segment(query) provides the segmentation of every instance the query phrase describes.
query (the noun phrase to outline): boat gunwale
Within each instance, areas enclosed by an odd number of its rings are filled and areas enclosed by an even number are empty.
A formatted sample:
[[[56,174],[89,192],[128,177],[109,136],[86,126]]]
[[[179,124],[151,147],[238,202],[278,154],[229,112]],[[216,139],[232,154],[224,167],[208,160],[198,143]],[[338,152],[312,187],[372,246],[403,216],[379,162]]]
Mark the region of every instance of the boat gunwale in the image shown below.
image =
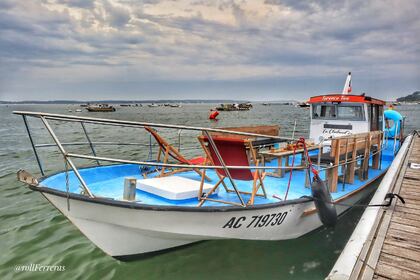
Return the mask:
[[[242,210],[249,210],[268,209],[283,206],[309,202],[315,200],[309,196],[305,196],[295,199],[270,203],[258,204],[244,207],[242,206],[207,206],[203,207],[189,206],[177,206],[142,204],[142,203],[119,200],[99,196],[91,197],[71,192],[62,191],[41,185],[41,182],[51,177],[66,172],[62,170],[45,176],[43,176],[38,179],[39,185],[35,186],[29,185],[29,188],[34,191],[38,191],[42,193],[46,193],[77,200],[91,202],[105,205],[142,210],[165,211],[197,212],[226,212]],[[380,175],[367,181],[367,182],[360,187],[335,200],[338,202],[350,197],[364,189],[381,177],[387,172],[388,168],[384,169]],[[100,166],[99,168],[129,165],[122,163],[117,163]],[[80,170],[93,169],[98,168],[98,166],[88,166],[80,168]],[[304,216],[316,213],[316,209],[312,208]]]
[[[241,206],[207,206],[203,207],[189,206],[178,206],[158,205],[144,204],[136,202],[132,202],[119,200],[98,196],[92,198],[87,196],[71,192],[61,191],[56,189],[41,185],[42,182],[48,178],[66,172],[64,171],[58,171],[48,175],[38,178],[39,185],[35,186],[29,185],[29,188],[34,191],[38,191],[42,193],[46,193],[77,200],[90,202],[113,206],[143,210],[168,211],[197,212],[224,212],[242,210],[250,210],[274,208],[280,206],[290,205],[295,204],[313,201],[313,199],[308,197],[304,197],[290,200],[271,203],[259,204],[245,207]],[[112,164],[101,166],[102,167],[122,166],[127,164]],[[89,166],[87,167],[79,168],[80,170],[93,169],[97,168],[97,166]]]
[[[271,203],[261,204],[244,207],[242,206],[206,206],[202,207],[190,206],[177,206],[159,205],[143,204],[136,202],[117,200],[111,198],[101,197],[97,196],[93,198],[83,195],[59,190],[43,186],[36,186],[28,185],[31,190],[54,195],[66,198],[82,201],[94,203],[111,206],[134,209],[141,210],[164,211],[194,212],[224,212],[265,209],[275,208],[281,206],[291,205],[309,202],[313,201],[313,199],[309,197],[304,197],[296,199]]]

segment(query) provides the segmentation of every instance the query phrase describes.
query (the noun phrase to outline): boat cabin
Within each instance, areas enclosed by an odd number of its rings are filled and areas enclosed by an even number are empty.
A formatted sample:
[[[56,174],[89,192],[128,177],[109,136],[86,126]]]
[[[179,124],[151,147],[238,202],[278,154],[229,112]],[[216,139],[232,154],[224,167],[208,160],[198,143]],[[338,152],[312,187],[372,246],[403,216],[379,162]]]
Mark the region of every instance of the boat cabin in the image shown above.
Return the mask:
[[[383,116],[385,101],[366,96],[365,94],[358,95],[340,94],[330,94],[311,97],[308,102],[310,105],[311,118],[310,129],[310,137],[316,143],[336,137],[359,133],[369,132],[373,131],[382,130],[383,126]]]

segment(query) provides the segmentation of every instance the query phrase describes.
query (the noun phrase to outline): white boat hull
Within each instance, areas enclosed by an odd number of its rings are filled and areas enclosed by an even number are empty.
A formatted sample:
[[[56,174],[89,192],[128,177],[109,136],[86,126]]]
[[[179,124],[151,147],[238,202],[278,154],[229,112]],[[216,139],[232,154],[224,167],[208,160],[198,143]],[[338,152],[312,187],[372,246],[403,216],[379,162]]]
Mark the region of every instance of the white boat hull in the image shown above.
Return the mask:
[[[82,233],[107,254],[116,257],[135,255],[171,248],[203,240],[220,239],[275,240],[291,239],[299,237],[321,226],[321,222],[315,211],[311,211],[315,207],[313,201],[306,201],[294,204],[279,204],[266,208],[251,208],[228,211],[201,211],[193,208],[189,211],[171,210],[162,210],[157,207],[148,209],[141,209],[117,206],[69,198],[70,211],[68,211],[67,198],[43,191],[44,196],[74,224]],[[374,188],[366,187],[341,202],[348,204],[353,204],[366,196]],[[350,207],[347,206],[336,206],[337,214],[341,214]],[[308,211],[313,213],[303,214]]]

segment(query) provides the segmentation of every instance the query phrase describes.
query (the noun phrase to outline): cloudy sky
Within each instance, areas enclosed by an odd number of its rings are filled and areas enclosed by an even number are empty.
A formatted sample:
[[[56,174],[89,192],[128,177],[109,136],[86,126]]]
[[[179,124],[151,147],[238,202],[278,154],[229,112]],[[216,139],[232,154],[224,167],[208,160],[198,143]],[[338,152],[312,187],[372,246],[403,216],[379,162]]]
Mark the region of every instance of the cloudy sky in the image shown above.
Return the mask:
[[[178,1],[142,0],[110,0],[100,1],[70,0],[32,0],[18,1],[0,0],[0,100],[103,99],[197,99],[236,98],[254,100],[304,99],[312,95],[341,91],[348,70],[353,72],[353,93],[365,92],[373,96],[386,99],[409,94],[420,88],[420,0],[366,0],[332,1],[266,0],[182,0]]]

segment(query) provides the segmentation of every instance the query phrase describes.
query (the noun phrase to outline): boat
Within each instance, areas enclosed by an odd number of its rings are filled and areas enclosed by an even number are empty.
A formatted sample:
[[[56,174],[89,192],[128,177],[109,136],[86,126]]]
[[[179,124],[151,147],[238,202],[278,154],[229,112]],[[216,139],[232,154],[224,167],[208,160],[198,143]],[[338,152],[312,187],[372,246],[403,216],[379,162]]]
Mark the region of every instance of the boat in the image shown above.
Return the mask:
[[[28,124],[28,119],[40,121],[45,127],[65,161],[65,169],[55,174],[46,174],[38,150],[47,146],[39,144],[32,146],[42,177],[38,177],[25,170],[18,171],[18,178],[32,190],[40,193],[78,228],[87,238],[108,255],[123,260],[204,240],[220,239],[281,240],[297,238],[323,226],[334,226],[337,218],[375,189],[374,182],[384,175],[397,153],[402,141],[403,122],[395,116],[392,136],[384,124],[384,101],[364,95],[350,95],[345,92],[311,97],[309,101],[311,118],[310,139],[279,136],[279,125],[220,128],[210,128],[141,122],[36,112],[14,111],[22,117],[32,144],[36,142]],[[91,148],[91,152],[67,152],[71,142],[62,143],[50,123],[54,121],[102,126],[107,125],[126,127],[131,134],[135,129],[150,136],[156,144],[149,141],[148,151],[158,146],[156,159],[130,160],[120,157],[108,157],[100,155],[94,148],[105,142],[91,142],[86,130],[86,146]],[[195,132],[202,150],[197,157],[189,158],[160,134],[162,130],[189,131],[187,138]],[[89,165],[82,168],[75,165],[74,159],[89,161]],[[118,142],[114,145],[133,145],[133,143]]]
[[[307,102],[300,102],[296,104],[296,107],[305,108],[309,108],[310,106],[311,105]]]
[[[220,104],[220,106],[216,107],[215,110],[220,111],[247,111],[251,109],[253,107],[251,103],[234,103],[230,104],[226,103],[227,104]]]
[[[161,106],[161,105],[154,103],[150,104],[148,104],[148,107],[157,107]]]
[[[111,106],[113,105],[105,104],[93,104],[95,105],[90,105],[86,107],[86,111],[87,110],[90,112],[112,112],[116,111],[115,107]]]
[[[75,112],[82,112],[82,110],[80,109],[76,109]]]

